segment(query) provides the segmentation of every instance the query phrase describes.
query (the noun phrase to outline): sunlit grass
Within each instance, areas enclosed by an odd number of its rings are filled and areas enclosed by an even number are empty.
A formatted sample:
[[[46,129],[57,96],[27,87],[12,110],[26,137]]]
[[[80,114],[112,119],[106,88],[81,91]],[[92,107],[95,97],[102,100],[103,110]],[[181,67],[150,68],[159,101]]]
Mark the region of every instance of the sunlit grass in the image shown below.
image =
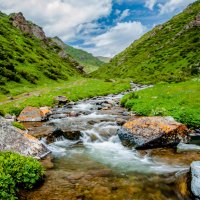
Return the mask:
[[[124,97],[121,101],[125,106],[140,115],[151,116],[173,116],[177,120],[192,127],[196,127],[200,126],[200,83],[199,79],[193,79],[193,80],[185,82],[175,84],[158,84],[151,88],[146,89],[141,91],[135,92],[135,95],[128,95]]]

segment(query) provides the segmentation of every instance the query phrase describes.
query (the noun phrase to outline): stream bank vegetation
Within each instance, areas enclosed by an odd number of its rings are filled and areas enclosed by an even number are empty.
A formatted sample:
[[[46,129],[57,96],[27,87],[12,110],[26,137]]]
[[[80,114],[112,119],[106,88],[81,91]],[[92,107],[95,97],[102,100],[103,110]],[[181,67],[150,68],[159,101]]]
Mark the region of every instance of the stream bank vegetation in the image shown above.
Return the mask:
[[[0,95],[0,100],[2,100],[2,104],[0,104],[0,114],[3,115],[7,113],[17,115],[21,112],[21,110],[27,106],[33,106],[37,107],[46,106],[52,106],[55,104],[54,99],[55,96],[63,95],[67,97],[68,100],[73,101],[77,101],[81,99],[94,97],[95,96],[104,96],[110,94],[115,94],[130,89],[129,79],[123,79],[125,80],[117,79],[112,81],[108,80],[93,79],[81,78],[72,78],[71,80],[65,81],[61,81],[53,83],[50,85],[46,84],[40,87],[32,89],[33,91],[31,94],[31,88],[23,91],[29,91],[30,93],[20,94],[19,88],[14,88],[10,89],[10,93],[13,94],[13,100],[8,101],[6,95]],[[18,96],[14,94],[19,94]]]
[[[25,157],[20,155],[16,153],[6,152],[0,152],[0,199],[3,200],[14,200],[18,199],[17,196],[19,189],[31,189],[43,179],[44,174],[44,170],[42,166],[38,161],[33,158],[29,157]]]
[[[139,91],[127,94],[121,100],[121,105],[124,106],[130,110],[134,111],[136,114],[146,116],[170,116],[174,117],[178,121],[182,123],[194,128],[200,127],[200,79],[196,78],[189,81],[178,83],[157,83],[154,87]]]

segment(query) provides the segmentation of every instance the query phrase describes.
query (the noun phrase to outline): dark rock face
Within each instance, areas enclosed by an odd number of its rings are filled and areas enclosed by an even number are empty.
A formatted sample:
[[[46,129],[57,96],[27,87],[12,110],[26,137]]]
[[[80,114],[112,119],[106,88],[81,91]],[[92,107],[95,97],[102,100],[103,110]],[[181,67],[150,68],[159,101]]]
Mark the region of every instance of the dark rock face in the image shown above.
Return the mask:
[[[47,40],[47,39],[44,32],[42,28],[34,24],[27,21],[21,12],[17,13],[15,13],[10,15],[10,18],[12,22],[13,26],[14,26],[20,29],[23,33],[27,33],[31,35],[33,35],[37,38],[44,41]]]
[[[39,158],[45,157],[50,151],[38,140],[34,137],[28,134],[27,134],[23,131],[12,126],[10,122],[6,121],[4,118],[0,117],[0,151],[11,151],[19,153],[26,156],[30,156],[34,157]]]
[[[55,127],[57,126],[51,125],[46,125],[44,126],[34,127],[27,129],[29,130],[29,134],[39,139],[43,138],[45,139],[47,144],[49,144],[55,142],[57,138],[62,137],[63,137],[69,140],[79,140],[80,136],[81,136],[81,132],[80,131],[72,130],[65,128],[66,129]]]
[[[193,163],[192,161],[191,168],[191,191],[194,196],[194,199],[200,199],[200,161],[194,161]]]
[[[182,141],[187,142],[189,138],[187,132],[188,134],[188,130],[186,126],[177,122],[172,118],[168,117],[140,117],[142,118],[137,118],[124,124],[122,128],[117,131],[118,135],[123,144],[127,146],[134,146],[138,149],[146,149],[160,147],[171,147],[175,146]]]

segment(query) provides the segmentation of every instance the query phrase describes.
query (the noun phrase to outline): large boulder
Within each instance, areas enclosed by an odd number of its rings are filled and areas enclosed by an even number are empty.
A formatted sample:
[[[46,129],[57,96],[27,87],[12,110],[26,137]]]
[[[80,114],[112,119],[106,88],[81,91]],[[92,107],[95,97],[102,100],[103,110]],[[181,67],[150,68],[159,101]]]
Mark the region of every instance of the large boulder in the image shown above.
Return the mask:
[[[200,161],[194,161],[193,163],[192,161],[191,168],[191,189],[192,195],[195,197],[192,199],[200,199]]]
[[[35,107],[27,106],[29,107],[24,108],[21,112],[18,118],[16,119],[19,121],[23,122],[38,121],[42,121],[42,115],[41,117],[40,109]]]
[[[181,141],[183,142],[187,142],[189,138],[188,135],[188,130],[186,126],[182,124],[177,122],[171,117],[139,117],[127,122],[123,126],[123,127],[118,130],[118,135],[123,144],[129,146],[134,146],[138,149],[146,149],[158,147],[172,147],[178,145]]]
[[[3,118],[1,116],[0,119],[0,151],[10,151],[19,153],[26,156],[31,156],[39,159],[44,157],[50,152],[39,140],[23,131],[13,126],[12,126],[11,122],[9,122]]]
[[[43,107],[39,108],[29,106],[25,108],[21,111],[21,112],[18,118],[17,119],[18,121],[25,122],[34,122],[46,120],[49,115],[51,114],[51,110],[47,107]]]

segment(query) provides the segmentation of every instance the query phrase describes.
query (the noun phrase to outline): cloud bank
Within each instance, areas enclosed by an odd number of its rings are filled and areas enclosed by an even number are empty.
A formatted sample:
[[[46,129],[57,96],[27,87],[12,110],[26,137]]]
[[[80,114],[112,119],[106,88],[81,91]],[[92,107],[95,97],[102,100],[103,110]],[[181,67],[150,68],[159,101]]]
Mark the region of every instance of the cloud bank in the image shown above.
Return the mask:
[[[46,35],[51,37],[56,36],[60,37],[64,42],[74,44],[76,47],[84,49],[95,55],[109,56],[113,56],[127,47],[135,40],[144,34],[147,30],[146,26],[150,27],[157,22],[150,22],[153,24],[142,24],[141,18],[137,18],[137,12],[132,12],[138,9],[145,14],[148,8],[152,14],[156,15],[160,14],[160,18],[165,15],[172,13],[185,7],[196,0],[0,0],[0,10],[8,14],[15,12],[22,12],[26,18],[43,27]],[[115,9],[116,5],[121,5]],[[146,18],[150,17],[147,14]],[[112,21],[109,24],[108,21]]]
[[[113,27],[103,34],[97,36],[93,38],[89,41],[84,44],[89,45],[90,45],[94,44],[95,46],[91,48],[87,48],[84,50],[93,51],[94,55],[102,55],[106,56],[111,57],[120,52],[130,45],[133,41],[137,39],[145,33],[146,29],[147,28],[140,23],[142,22],[125,22],[123,23],[119,23],[115,26]]]

